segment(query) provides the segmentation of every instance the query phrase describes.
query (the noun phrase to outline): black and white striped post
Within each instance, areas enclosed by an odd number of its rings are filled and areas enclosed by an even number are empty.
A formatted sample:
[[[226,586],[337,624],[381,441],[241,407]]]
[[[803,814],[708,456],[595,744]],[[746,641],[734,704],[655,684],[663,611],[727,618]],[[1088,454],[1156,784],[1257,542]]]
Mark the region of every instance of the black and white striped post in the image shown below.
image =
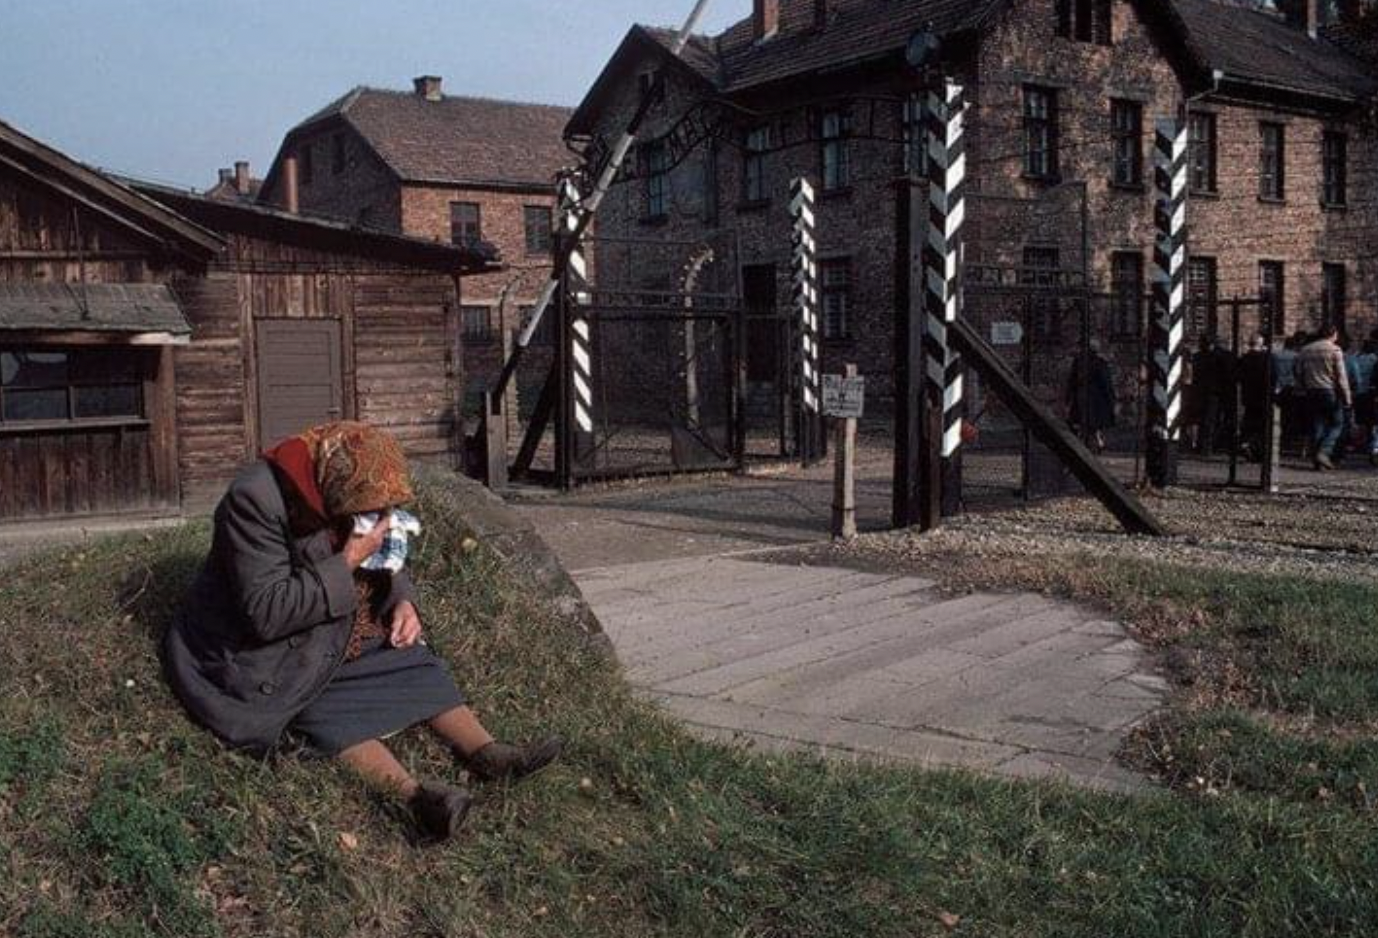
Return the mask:
[[[825,443],[821,395],[820,344],[815,195],[813,187],[806,177],[798,177],[791,182],[789,208],[793,220],[792,239],[792,301],[798,333],[797,391],[798,395],[798,445],[800,458],[807,466],[825,457]]]
[[[592,453],[594,444],[594,378],[592,328],[587,312],[592,300],[586,249],[583,241],[576,241],[569,254],[569,264],[565,287],[568,292],[567,308],[570,316],[570,382],[575,458],[582,461]],[[559,229],[564,237],[573,238],[579,227],[582,197],[575,179],[568,177],[561,181],[559,192]]]
[[[963,405],[963,364],[953,345],[949,330],[961,311],[961,273],[965,212],[966,166],[964,127],[966,105],[963,87],[950,79],[928,92],[925,119],[929,204],[927,237],[923,249],[925,308],[924,353],[930,403],[936,430],[927,446],[936,447],[942,462],[936,478],[929,481],[941,491],[941,514],[955,513],[960,502]]]
[[[1158,488],[1173,485],[1177,482],[1177,450],[1181,432],[1181,386],[1183,369],[1186,289],[1187,138],[1186,122],[1178,119],[1158,120],[1155,135],[1155,185],[1157,192],[1155,219],[1157,241],[1155,246],[1153,288],[1154,310],[1149,337],[1152,388],[1147,407],[1147,469],[1149,481]]]

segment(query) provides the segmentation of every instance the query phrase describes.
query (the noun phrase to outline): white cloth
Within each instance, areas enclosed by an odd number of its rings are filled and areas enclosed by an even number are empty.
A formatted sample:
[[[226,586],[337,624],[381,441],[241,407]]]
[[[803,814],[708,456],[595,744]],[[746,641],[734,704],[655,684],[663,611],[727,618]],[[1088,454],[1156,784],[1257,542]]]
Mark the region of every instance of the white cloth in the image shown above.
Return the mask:
[[[405,565],[409,549],[408,538],[418,535],[422,529],[419,520],[406,511],[395,510],[391,513],[389,529],[379,550],[364,561],[360,569],[375,571],[385,570],[394,574],[402,570]],[[371,532],[379,522],[382,513],[373,512],[355,516],[354,535],[365,535]]]

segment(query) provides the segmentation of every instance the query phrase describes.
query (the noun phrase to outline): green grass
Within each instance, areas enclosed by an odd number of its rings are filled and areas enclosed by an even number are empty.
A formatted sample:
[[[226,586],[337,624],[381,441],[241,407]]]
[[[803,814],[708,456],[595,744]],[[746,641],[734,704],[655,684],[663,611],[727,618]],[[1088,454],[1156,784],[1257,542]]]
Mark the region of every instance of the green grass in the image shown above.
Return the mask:
[[[801,757],[771,757],[698,741],[632,698],[619,672],[509,575],[487,549],[462,553],[460,522],[429,501],[418,569],[429,640],[449,659],[486,720],[507,737],[557,730],[572,740],[567,760],[520,788],[487,787],[462,839],[445,847],[416,847],[404,816],[331,764],[284,758],[270,765],[225,752],[185,719],[160,680],[154,644],[207,547],[205,525],[43,557],[1,579],[0,583],[0,934],[47,938],[153,935],[466,936],[917,936],[949,934],[1011,938],[1368,935],[1378,920],[1378,832],[1336,775],[1331,800],[1307,795],[1312,778],[1206,793],[1119,797],[949,773],[828,763]],[[1345,630],[1317,639],[1296,628],[1285,591],[1268,627],[1289,635],[1267,668],[1278,676],[1349,667]],[[441,747],[412,732],[396,740],[402,759],[425,777],[458,778]],[[1321,696],[1280,678],[1248,691],[1310,710]],[[1366,712],[1363,692],[1353,689],[1334,713]],[[1371,772],[1371,753],[1355,757],[1344,779]],[[1251,753],[1256,744],[1236,726],[1230,740]],[[1249,645],[1225,616],[1221,634]],[[961,917],[951,931],[938,918],[942,912]],[[1172,602],[1203,599],[1185,591]]]

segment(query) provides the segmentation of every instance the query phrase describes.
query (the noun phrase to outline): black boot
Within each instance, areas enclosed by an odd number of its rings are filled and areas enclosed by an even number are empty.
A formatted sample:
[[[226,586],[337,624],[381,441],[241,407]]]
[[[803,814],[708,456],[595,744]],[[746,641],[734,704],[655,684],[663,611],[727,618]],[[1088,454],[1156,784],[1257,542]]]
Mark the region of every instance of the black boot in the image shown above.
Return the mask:
[[[472,797],[464,790],[437,783],[427,783],[421,785],[408,804],[419,827],[426,836],[441,841],[452,839],[462,826],[472,805]]]
[[[519,746],[494,742],[487,745],[463,760],[471,772],[483,780],[492,781],[501,779],[516,780],[531,775],[547,766],[558,758],[564,748],[564,741],[558,737],[552,737],[540,742]]]

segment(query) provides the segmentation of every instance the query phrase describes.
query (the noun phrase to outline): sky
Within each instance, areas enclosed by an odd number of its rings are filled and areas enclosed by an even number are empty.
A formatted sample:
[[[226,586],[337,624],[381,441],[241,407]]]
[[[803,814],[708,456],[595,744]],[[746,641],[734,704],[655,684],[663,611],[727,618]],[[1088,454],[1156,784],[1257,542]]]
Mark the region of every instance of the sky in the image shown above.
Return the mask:
[[[265,172],[285,132],[295,123],[358,84],[407,89],[414,75],[443,75],[446,92],[575,106],[633,22],[677,26],[690,12],[692,0],[136,0],[0,0],[0,119],[86,163],[145,179],[204,189],[215,183],[217,169],[248,158],[256,176]],[[704,28],[712,33],[750,12],[751,0],[711,0]]]

